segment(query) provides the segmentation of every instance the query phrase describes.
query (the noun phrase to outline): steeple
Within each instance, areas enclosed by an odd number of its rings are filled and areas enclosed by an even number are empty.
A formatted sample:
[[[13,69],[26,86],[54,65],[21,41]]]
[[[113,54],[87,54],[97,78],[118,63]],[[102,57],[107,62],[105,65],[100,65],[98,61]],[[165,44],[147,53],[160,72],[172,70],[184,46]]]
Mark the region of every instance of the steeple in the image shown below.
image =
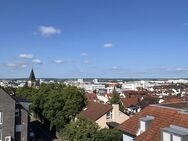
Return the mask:
[[[36,81],[35,75],[33,69],[32,67],[32,69],[29,77],[29,81]]]
[[[27,86],[30,87],[34,87],[34,88],[38,86],[39,85],[37,80],[36,80],[33,68],[32,69],[30,73],[30,75],[28,79]]]

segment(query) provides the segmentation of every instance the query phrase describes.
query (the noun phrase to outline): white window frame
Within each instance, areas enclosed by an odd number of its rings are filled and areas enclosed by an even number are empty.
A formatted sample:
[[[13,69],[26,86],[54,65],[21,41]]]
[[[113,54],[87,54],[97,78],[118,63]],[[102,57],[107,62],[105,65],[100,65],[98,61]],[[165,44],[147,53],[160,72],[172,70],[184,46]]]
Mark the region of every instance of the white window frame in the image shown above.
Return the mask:
[[[1,128],[0,130],[0,141],[2,141],[3,137],[3,133],[2,135],[3,130]]]
[[[182,137],[176,135],[172,135],[172,141],[181,141],[182,139]]]
[[[0,125],[3,124],[3,112],[0,112]]]
[[[141,132],[145,132],[146,130],[146,122],[141,120],[140,123],[140,128]]]
[[[171,134],[167,132],[162,131],[164,132],[162,133],[163,139],[163,141],[171,141]]]

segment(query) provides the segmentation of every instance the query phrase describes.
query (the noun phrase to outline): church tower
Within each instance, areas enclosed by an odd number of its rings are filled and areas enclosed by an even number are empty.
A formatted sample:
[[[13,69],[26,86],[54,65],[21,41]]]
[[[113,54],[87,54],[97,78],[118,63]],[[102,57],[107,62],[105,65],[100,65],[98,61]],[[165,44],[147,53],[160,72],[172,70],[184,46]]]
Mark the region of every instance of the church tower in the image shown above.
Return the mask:
[[[35,76],[33,68],[32,68],[28,81],[28,87],[36,87],[37,86],[37,82]]]

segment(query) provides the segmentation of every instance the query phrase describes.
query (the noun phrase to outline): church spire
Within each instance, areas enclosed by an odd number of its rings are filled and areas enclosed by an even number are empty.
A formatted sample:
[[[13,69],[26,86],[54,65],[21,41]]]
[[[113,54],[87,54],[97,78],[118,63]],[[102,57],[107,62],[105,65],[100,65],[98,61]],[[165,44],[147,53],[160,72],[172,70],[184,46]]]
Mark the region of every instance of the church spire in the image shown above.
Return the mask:
[[[36,81],[36,80],[33,68],[32,69],[29,77],[29,81]]]

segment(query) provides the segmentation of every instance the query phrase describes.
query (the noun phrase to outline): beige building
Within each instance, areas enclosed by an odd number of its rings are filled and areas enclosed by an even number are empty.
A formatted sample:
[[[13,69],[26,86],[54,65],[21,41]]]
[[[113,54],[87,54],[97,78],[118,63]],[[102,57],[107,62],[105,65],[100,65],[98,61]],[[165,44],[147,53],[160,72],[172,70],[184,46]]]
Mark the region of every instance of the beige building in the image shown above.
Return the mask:
[[[119,106],[118,104],[114,104],[111,106],[112,105],[103,104],[95,102],[88,102],[88,104],[84,110],[80,113],[80,115],[86,118],[96,122],[99,126],[101,128],[113,128],[117,126],[125,121],[129,119],[129,116],[119,110]]]

